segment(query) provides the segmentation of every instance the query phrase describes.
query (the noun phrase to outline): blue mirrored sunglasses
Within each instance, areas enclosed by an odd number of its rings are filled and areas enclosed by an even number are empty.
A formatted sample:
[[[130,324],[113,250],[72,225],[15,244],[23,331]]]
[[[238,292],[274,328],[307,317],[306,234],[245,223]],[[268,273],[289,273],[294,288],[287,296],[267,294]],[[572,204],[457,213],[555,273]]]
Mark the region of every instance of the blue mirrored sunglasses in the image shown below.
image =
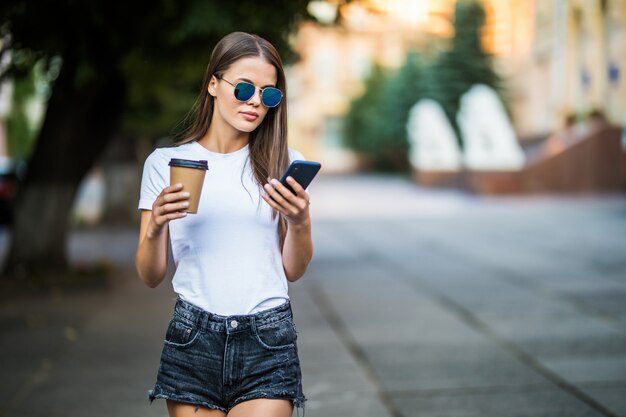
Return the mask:
[[[220,78],[234,87],[234,95],[237,100],[243,102],[247,101],[255,94],[256,88],[253,84],[246,82],[239,82],[234,84],[224,78]],[[279,89],[272,87],[267,87],[263,88],[259,88],[261,95],[261,101],[264,106],[271,108],[276,107],[280,102],[282,98],[282,93]]]

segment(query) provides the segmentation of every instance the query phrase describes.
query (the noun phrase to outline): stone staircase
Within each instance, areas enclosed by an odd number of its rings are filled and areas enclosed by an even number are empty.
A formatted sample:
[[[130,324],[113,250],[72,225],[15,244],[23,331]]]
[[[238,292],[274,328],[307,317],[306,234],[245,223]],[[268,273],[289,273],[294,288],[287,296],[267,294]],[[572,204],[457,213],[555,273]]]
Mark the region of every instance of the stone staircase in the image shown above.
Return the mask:
[[[532,154],[528,154],[528,162],[522,170],[512,172],[466,171],[461,175],[460,186],[478,194],[576,193],[594,193],[626,191],[626,153],[622,148],[621,139],[622,129],[593,121],[581,125],[577,125],[559,132],[546,139]]]

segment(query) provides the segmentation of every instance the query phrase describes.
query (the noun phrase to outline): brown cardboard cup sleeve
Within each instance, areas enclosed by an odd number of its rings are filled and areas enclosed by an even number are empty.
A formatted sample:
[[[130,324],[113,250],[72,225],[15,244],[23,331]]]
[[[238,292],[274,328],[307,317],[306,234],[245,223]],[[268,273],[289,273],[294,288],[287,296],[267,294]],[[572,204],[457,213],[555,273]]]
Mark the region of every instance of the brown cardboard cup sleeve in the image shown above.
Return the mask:
[[[206,172],[208,169],[208,162],[205,160],[193,160],[172,158],[169,163],[170,169],[170,186],[179,183],[184,185],[182,191],[190,192],[189,203],[189,207],[185,210],[181,211],[195,214],[198,210],[202,188]]]

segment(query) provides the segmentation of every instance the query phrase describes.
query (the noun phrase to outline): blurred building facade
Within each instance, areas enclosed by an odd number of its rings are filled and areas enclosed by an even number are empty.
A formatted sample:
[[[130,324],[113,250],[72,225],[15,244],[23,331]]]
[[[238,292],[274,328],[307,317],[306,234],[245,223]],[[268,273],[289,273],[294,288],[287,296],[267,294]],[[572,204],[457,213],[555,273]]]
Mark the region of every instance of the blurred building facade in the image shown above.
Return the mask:
[[[545,136],[563,126],[568,117],[599,110],[614,124],[622,126],[626,121],[626,0],[483,0],[486,13],[486,22],[483,32],[483,44],[486,50],[494,55],[494,64],[506,82],[506,91],[516,133],[520,139]],[[430,50],[444,47],[453,34],[452,22],[456,0],[361,0],[338,6],[339,23],[327,25],[308,22],[302,24],[293,39],[293,44],[302,59],[288,70],[290,101],[290,136],[292,145],[303,151],[308,158],[321,160],[329,171],[348,171],[356,167],[357,162],[352,154],[341,146],[341,125],[351,100],[363,92],[363,83],[375,63],[392,68],[401,66],[409,50]]]
[[[568,117],[584,115],[598,109],[614,124],[623,126],[626,118],[626,0],[558,0],[529,2],[510,0],[501,0],[500,3],[509,3],[508,7],[494,7],[492,46],[503,74],[509,81],[516,128],[521,137],[549,132],[564,125]],[[511,30],[502,27],[510,24]]]

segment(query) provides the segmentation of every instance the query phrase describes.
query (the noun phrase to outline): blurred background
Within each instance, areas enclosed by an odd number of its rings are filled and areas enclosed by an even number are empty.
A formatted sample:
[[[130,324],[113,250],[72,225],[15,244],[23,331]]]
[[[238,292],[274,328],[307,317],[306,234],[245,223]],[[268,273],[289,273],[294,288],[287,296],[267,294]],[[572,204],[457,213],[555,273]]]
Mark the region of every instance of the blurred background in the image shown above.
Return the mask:
[[[575,415],[626,416],[626,0],[278,0],[265,2],[204,0],[108,2],[6,1],[0,4],[0,300],[2,364],[0,415],[165,415],[162,405],[146,406],[143,393],[153,382],[161,341],[172,305],[171,289],[148,290],[138,283],[133,264],[140,220],[137,206],[143,161],[155,147],[171,145],[185,129],[185,118],[197,97],[212,48],[221,37],[235,29],[257,33],[271,41],[280,50],[288,73],[289,145],[324,167],[311,189],[316,255],[306,278],[290,287],[300,336],[308,412],[321,416],[568,416]]]

